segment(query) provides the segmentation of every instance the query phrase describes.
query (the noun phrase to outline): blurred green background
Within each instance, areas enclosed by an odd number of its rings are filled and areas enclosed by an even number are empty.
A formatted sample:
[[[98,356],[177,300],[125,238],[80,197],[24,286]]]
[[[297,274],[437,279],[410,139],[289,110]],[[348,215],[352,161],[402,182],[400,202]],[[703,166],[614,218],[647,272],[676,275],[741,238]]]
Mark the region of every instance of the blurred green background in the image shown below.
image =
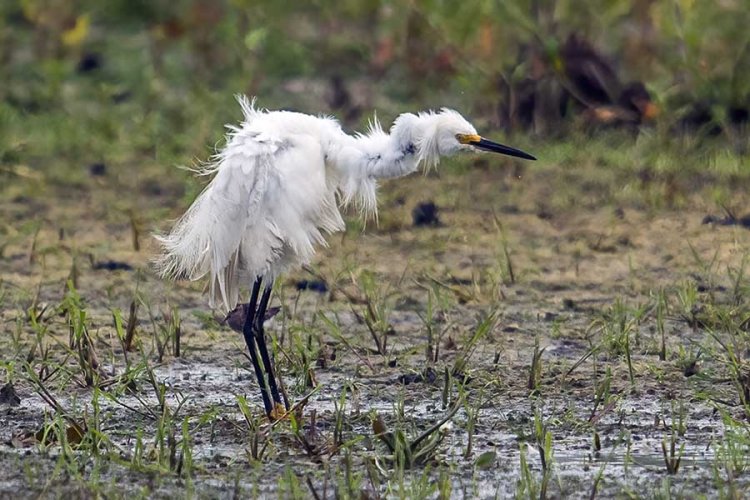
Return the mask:
[[[529,149],[547,163],[578,163],[592,157],[604,164],[630,163],[627,173],[664,170],[710,172],[717,156],[725,161],[715,175],[725,175],[727,161],[734,180],[745,177],[750,90],[750,10],[745,0],[702,2],[690,0],[424,1],[327,0],[299,3],[247,0],[20,0],[3,2],[0,10],[0,180],[6,181],[2,192],[10,198],[45,186],[84,186],[95,165],[148,178],[149,165],[157,178],[176,166],[207,158],[222,139],[224,125],[240,118],[233,94],[258,95],[260,106],[336,115],[348,130],[363,127],[376,109],[385,123],[401,112],[449,106],[459,109],[487,133],[513,137],[513,144]],[[624,149],[637,147],[637,163]],[[188,199],[196,190],[188,187]]]

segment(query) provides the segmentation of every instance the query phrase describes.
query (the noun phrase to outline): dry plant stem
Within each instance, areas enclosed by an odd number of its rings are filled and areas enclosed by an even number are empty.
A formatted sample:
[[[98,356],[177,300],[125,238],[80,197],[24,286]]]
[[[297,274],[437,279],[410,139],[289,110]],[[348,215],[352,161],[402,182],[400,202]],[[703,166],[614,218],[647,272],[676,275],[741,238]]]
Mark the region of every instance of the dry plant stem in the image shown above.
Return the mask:
[[[135,335],[135,329],[137,321],[137,314],[138,304],[135,298],[130,302],[129,313],[125,334],[123,345],[125,351],[132,351],[134,348],[133,343]]]

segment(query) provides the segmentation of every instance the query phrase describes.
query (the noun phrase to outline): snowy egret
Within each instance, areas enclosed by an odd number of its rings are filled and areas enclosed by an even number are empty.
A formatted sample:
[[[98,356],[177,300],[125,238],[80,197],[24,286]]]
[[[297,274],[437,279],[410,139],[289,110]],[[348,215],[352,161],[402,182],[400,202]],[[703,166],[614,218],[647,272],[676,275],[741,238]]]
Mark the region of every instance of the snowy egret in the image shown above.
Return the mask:
[[[231,311],[238,303],[241,285],[251,285],[249,303],[243,306],[243,335],[248,347],[268,418],[277,419],[288,409],[281,401],[272,362],[266,344],[263,323],[267,316],[273,281],[289,267],[304,265],[312,259],[316,245],[325,245],[324,233],[342,231],[345,227],[339,208],[354,203],[364,215],[375,214],[377,179],[404,176],[417,170],[419,165],[436,166],[441,157],[464,151],[484,150],[531,160],[536,158],[524,152],[481,137],[473,126],[456,111],[444,109],[438,112],[404,113],[397,118],[387,134],[374,119],[367,134],[347,135],[335,119],[285,111],[269,111],[256,108],[255,103],[242,96],[238,99],[245,117],[240,126],[230,126],[226,145],[200,173],[214,177],[168,235],[156,236],[164,249],[156,264],[162,277],[196,279],[209,275],[209,303]]]

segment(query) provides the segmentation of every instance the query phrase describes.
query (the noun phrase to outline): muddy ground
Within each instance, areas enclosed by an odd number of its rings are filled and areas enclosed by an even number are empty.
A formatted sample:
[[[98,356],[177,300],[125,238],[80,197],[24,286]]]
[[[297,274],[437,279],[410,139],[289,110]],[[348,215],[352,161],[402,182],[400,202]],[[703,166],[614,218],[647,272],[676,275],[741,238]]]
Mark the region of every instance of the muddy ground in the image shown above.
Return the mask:
[[[666,207],[632,195],[599,196],[596,186],[566,194],[565,167],[520,175],[510,165],[478,167],[383,184],[379,221],[362,225],[352,213],[347,233],[332,236],[310,271],[300,270],[278,285],[274,301],[283,311],[267,324],[286,389],[292,402],[311,394],[296,420],[266,423],[241,336],[217,324],[202,295],[202,283],[163,283],[148,267],[156,248],[147,233],[186,207],[179,185],[142,177],[129,186],[144,215],[139,219],[112,209],[127,192],[106,177],[73,194],[49,188],[38,200],[10,192],[2,202],[6,238],[0,263],[2,384],[11,383],[19,400],[6,396],[0,404],[0,497],[258,497],[512,497],[627,497],[740,497],[748,484],[748,433],[744,374],[748,322],[746,264],[750,230],[733,223],[703,193],[687,191],[678,203]],[[457,404],[455,415],[423,442],[435,445],[416,460],[395,460],[389,447],[372,432],[375,417],[409,443],[447,414]],[[137,302],[133,348],[124,353],[112,312],[119,310],[125,326],[132,301]],[[437,205],[439,222],[414,228],[411,209],[429,199]],[[82,311],[89,343],[71,339],[71,316]],[[387,338],[380,354],[366,322],[368,300],[375,312],[373,330]],[[326,291],[300,289],[302,281],[324,281]],[[180,319],[180,356],[174,355],[175,315]],[[64,285],[72,278],[79,302]],[[134,249],[134,226],[141,248]]]

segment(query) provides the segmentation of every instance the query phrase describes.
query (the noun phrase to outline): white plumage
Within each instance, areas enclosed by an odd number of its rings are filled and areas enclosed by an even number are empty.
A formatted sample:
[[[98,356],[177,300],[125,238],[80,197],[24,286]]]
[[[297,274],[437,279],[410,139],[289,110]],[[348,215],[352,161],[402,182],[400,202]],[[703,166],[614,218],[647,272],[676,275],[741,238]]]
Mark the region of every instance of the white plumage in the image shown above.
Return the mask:
[[[230,126],[226,145],[200,173],[215,176],[168,235],[157,236],[165,252],[157,259],[157,268],[164,277],[198,279],[209,274],[209,300],[212,307],[220,305],[229,312],[238,302],[240,285],[249,286],[258,277],[271,281],[291,266],[306,264],[312,259],[317,245],[325,245],[324,234],[343,230],[345,225],[338,206],[354,203],[366,214],[375,214],[377,179],[403,176],[415,171],[421,162],[434,167],[440,157],[473,147],[533,159],[523,152],[482,139],[471,124],[455,111],[444,109],[438,113],[402,114],[397,118],[387,135],[374,120],[367,134],[347,135],[334,119],[284,111],[259,110],[246,97],[239,97],[244,117],[239,127]]]

